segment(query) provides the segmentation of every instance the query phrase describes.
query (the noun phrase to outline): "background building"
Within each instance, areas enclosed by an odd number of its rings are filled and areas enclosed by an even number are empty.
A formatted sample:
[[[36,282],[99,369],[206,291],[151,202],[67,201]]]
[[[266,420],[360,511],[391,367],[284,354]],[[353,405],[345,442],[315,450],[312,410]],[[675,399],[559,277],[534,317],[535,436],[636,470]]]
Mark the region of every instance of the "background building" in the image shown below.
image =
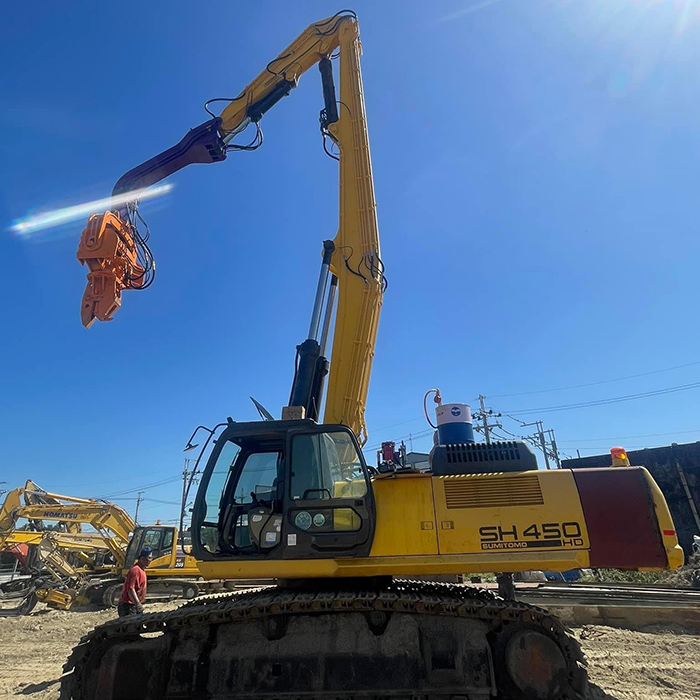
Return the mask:
[[[406,464],[414,468],[423,471],[429,471],[429,453],[408,452],[406,456]]]

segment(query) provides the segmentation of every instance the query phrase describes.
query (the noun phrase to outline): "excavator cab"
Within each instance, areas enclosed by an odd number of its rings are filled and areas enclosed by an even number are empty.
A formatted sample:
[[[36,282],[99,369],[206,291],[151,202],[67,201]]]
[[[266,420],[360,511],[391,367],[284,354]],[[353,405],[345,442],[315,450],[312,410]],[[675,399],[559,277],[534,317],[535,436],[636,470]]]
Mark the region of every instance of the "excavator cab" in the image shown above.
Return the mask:
[[[371,547],[375,524],[374,502],[367,466],[354,434],[344,425],[320,425],[309,419],[239,423],[231,422],[218,439],[204,472],[193,513],[193,554],[198,560],[334,558],[340,556],[367,557]]]
[[[151,565],[152,569],[163,568],[168,568],[170,565],[173,547],[176,536],[176,528],[172,526],[152,525],[154,526],[137,527],[129,543],[125,557],[125,565],[127,569],[132,566],[137,559],[141,550],[148,546],[152,551],[153,560]]]

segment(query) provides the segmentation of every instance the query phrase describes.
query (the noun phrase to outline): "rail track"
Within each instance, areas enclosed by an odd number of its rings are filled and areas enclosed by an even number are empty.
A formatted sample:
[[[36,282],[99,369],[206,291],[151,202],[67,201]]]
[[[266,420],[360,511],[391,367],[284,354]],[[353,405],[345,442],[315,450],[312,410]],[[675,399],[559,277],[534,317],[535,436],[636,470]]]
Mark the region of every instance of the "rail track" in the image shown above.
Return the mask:
[[[681,608],[686,607],[700,609],[700,590],[691,588],[682,588],[630,583],[619,584],[589,583],[566,583],[552,582],[531,587],[520,584],[516,589],[516,597],[520,600],[536,603],[545,607],[549,604],[562,605],[623,606],[633,606]]]

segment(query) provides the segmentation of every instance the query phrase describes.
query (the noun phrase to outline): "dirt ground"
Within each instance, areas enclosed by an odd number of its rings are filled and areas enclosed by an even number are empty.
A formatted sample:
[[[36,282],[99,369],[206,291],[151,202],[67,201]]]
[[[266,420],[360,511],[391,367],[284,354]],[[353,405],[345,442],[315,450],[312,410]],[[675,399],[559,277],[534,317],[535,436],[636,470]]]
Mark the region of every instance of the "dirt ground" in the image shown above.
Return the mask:
[[[597,626],[588,626],[574,631],[581,641],[589,663],[589,674],[593,685],[590,700],[700,700],[700,636],[685,635],[681,630],[659,629],[642,633]],[[0,618],[0,699],[25,696],[38,700],[58,700],[61,667],[70,650],[85,632],[114,616],[113,611],[60,612],[39,606],[30,617]],[[148,605],[151,611],[175,608],[176,603]]]

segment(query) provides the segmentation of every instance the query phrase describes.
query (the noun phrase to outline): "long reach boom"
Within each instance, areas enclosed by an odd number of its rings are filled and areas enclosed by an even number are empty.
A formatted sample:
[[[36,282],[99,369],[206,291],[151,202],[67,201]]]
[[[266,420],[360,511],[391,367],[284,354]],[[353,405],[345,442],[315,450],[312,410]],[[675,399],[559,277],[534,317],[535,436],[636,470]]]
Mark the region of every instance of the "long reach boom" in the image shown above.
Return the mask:
[[[113,188],[114,197],[143,190],[192,163],[212,163],[225,160],[230,151],[253,150],[261,145],[260,121],[265,114],[297,86],[300,77],[314,65],[319,65],[325,106],[319,115],[325,148],[327,138],[337,147],[339,164],[339,222],[336,237],[324,244],[324,262],[307,340],[298,347],[297,369],[289,406],[303,407],[305,417],[319,419],[324,374],[330,374],[323,422],[347,424],[363,443],[367,438],[364,414],[385,281],[379,243],[375,200],[360,65],[361,46],[355,13],[347,10],[310,26],[284,50],[216,116],[190,131],[179,143],[124,174]],[[81,311],[82,322],[87,328],[96,320],[109,321],[121,304],[122,290],[147,288],[154,275],[154,262],[145,238],[138,230],[139,215],[135,201],[105,213],[92,215],[82,235],[77,257],[91,269]],[[324,357],[337,290],[337,304],[330,369]],[[233,140],[252,124],[258,132],[253,142],[242,146]],[[340,57],[340,88],[337,100],[331,62],[337,49]]]

